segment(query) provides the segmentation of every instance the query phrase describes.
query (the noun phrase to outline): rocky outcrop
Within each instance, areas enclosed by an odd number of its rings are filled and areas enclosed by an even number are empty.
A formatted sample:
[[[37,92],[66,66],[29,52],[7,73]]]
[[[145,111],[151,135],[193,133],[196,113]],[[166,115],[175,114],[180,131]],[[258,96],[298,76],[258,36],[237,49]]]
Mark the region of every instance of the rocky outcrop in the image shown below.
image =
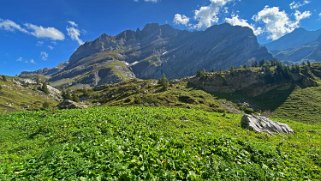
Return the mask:
[[[61,91],[49,85],[47,85],[47,87],[49,92],[49,96],[51,96],[53,98],[57,101],[58,101],[62,100]]]
[[[87,108],[88,106],[84,104],[75,102],[71,100],[65,100],[59,104],[58,107],[60,109],[80,109]]]
[[[252,130],[256,132],[280,133],[289,134],[294,133],[294,131],[286,124],[278,122],[273,121],[267,118],[262,116],[250,115],[247,114],[243,116],[241,121],[241,125],[243,128]]]
[[[315,86],[317,85],[313,72],[314,72],[315,68],[310,68],[311,72],[307,72],[303,70],[290,70],[286,73],[281,71],[273,71],[255,70],[250,68],[248,69],[237,69],[232,71],[218,72],[208,72],[201,76],[196,76],[189,79],[189,85],[192,87],[201,89],[211,93],[220,93],[229,94],[236,93],[245,95],[249,97],[256,97],[267,93],[274,90],[289,90],[295,86],[299,86],[303,88]]]

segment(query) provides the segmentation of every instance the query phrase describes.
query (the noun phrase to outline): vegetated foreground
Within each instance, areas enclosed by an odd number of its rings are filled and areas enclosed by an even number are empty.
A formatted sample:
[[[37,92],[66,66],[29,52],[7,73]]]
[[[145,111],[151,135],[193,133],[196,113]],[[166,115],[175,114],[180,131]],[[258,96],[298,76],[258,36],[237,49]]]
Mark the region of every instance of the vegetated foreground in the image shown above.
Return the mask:
[[[270,135],[263,133],[259,134],[240,128],[241,115],[208,112],[199,110],[178,108],[124,107],[97,107],[88,109],[76,110],[28,112],[0,115],[0,180],[23,179],[31,180],[38,179],[46,180],[55,179],[60,179],[74,180],[78,179],[107,180],[115,179],[124,180],[178,180],[182,179],[193,180],[211,179],[216,180],[321,180],[321,128],[319,124],[312,125],[285,120],[277,120],[289,124],[296,133],[291,135]]]

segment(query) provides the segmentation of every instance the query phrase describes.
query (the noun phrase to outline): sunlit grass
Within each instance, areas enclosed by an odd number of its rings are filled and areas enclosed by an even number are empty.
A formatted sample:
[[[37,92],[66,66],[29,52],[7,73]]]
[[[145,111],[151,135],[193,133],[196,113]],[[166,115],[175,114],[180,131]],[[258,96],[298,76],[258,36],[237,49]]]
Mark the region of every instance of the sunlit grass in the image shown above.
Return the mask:
[[[103,178],[132,180],[137,179],[147,180],[158,179],[174,179],[251,180],[298,180],[303,179],[320,180],[321,170],[321,125],[309,125],[288,120],[276,119],[290,125],[296,133],[292,135],[270,135],[263,133],[259,134],[240,128],[241,115],[209,112],[192,109],[152,107],[98,107],[89,109],[39,112],[18,113],[0,116],[0,179],[7,180],[14,178],[23,179],[78,179],[82,177],[99,180]]]

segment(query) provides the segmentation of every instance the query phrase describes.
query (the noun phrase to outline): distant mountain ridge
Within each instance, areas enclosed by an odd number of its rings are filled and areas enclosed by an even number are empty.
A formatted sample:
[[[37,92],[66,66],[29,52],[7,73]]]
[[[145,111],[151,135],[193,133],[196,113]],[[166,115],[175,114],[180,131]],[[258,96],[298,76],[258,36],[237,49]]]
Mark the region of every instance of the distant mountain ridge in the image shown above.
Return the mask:
[[[320,30],[312,31],[308,31],[302,28],[299,28],[277,40],[272,42],[265,45],[268,50],[273,52],[274,51],[279,51],[293,48],[304,45],[305,44],[316,41],[320,36],[321,34],[321,28]]]
[[[165,74],[168,78],[173,79],[193,75],[200,70],[214,70],[227,69],[233,66],[238,66],[251,63],[256,61],[272,59],[266,48],[259,45],[256,37],[249,28],[234,26],[227,24],[216,25],[211,27],[204,31],[189,32],[189,31],[175,29],[168,25],[161,25],[154,23],[146,25],[142,30],[127,30],[115,36],[111,36],[104,34],[99,37],[94,41],[88,42],[78,48],[71,56],[68,63],[65,66],[49,76],[49,81],[55,86],[67,86],[84,85],[95,86],[123,81],[134,78],[147,79],[153,79],[158,78]]]
[[[275,41],[268,44],[266,46],[276,59],[287,62],[295,63],[299,63],[303,61],[321,61],[321,30],[313,31],[308,31],[302,28],[300,28],[288,34]]]

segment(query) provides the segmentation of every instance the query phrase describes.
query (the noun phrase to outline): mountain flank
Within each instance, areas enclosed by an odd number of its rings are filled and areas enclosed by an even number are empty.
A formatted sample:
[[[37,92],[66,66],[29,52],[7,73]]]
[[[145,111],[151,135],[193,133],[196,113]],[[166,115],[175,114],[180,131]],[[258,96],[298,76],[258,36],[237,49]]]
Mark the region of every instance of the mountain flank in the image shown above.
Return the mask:
[[[227,71],[215,72],[210,72],[200,71],[194,76],[178,80],[169,81],[165,90],[161,80],[139,80],[135,79],[119,83],[92,88],[83,88],[72,91],[81,100],[91,105],[127,106],[133,105],[157,107],[161,106],[170,107],[177,107],[201,109],[207,111],[237,113],[260,113],[266,115],[287,118],[301,122],[314,122],[319,123],[321,112],[321,74],[321,65],[319,64],[285,66],[277,62],[265,62],[263,66],[234,68]],[[295,111],[300,109],[300,113]]]
[[[41,75],[47,76],[52,85],[58,87],[79,87],[88,86],[92,87],[129,80],[134,78],[145,79],[158,79],[164,74],[170,79],[175,79],[193,75],[199,70],[219,70],[242,65],[250,64],[256,61],[273,59],[266,48],[260,46],[257,41],[257,38],[249,28],[234,26],[227,24],[216,25],[204,31],[198,31],[192,32],[175,29],[168,25],[161,25],[152,23],[147,25],[141,30],[134,31],[130,30],[125,31],[115,36],[111,36],[104,34],[95,40],[84,44],[77,49],[71,56],[68,62],[58,69],[48,71]],[[36,72],[24,72],[19,76],[27,76]]]
[[[313,31],[308,31],[304,29],[300,28],[290,33],[279,39],[266,45],[265,45],[273,55],[277,59],[284,62],[293,63],[300,63],[306,61],[321,62],[321,30]]]

